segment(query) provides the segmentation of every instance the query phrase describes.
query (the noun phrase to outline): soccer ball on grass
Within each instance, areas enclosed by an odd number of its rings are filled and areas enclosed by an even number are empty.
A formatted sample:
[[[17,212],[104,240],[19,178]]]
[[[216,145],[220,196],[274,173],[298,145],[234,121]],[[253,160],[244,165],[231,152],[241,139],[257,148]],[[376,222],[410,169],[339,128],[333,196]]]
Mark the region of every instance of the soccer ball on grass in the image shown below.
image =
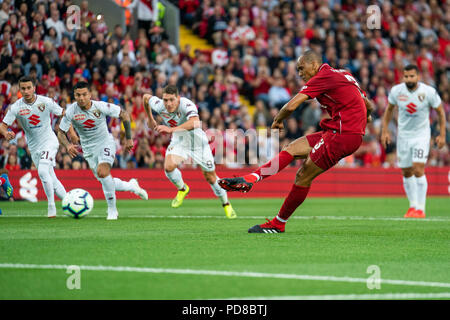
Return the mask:
[[[84,217],[90,213],[94,206],[94,202],[92,196],[85,190],[78,188],[67,192],[62,202],[62,210],[66,215],[76,219]]]

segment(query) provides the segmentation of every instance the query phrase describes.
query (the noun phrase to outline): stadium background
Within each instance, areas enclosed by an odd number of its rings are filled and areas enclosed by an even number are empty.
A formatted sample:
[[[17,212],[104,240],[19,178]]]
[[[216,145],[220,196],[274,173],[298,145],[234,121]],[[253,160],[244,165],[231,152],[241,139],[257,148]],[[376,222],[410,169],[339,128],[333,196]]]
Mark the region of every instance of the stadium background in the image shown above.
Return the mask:
[[[148,20],[139,19],[136,9],[140,1],[12,1],[2,0],[0,14],[0,83],[1,121],[9,105],[20,98],[17,80],[23,75],[33,75],[38,79],[37,93],[52,97],[63,107],[72,102],[71,87],[83,77],[92,84],[93,98],[119,104],[132,114],[132,127],[136,145],[131,155],[125,155],[120,145],[123,134],[120,124],[114,119],[109,120],[109,127],[117,143],[117,157],[113,174],[128,178],[136,169],[151,197],[171,198],[173,189],[162,172],[164,155],[170,136],[155,134],[146,126],[141,97],[147,91],[159,96],[165,84],[176,84],[183,95],[197,102],[204,128],[247,130],[269,127],[274,114],[303,84],[296,74],[295,65],[296,57],[308,48],[320,51],[325,62],[334,67],[349,69],[375,104],[374,121],[368,125],[363,144],[357,152],[339,163],[327,177],[319,177],[310,195],[403,195],[400,171],[396,166],[395,142],[386,151],[379,142],[381,121],[390,88],[401,80],[403,66],[412,62],[419,66],[422,81],[435,87],[441,96],[448,123],[450,115],[449,77],[450,57],[450,6],[444,1],[385,1],[381,2],[355,1],[196,1],[161,1],[142,1],[159,7],[160,11]],[[57,173],[68,189],[81,185],[102,199],[101,185],[94,180],[82,155],[72,160],[62,146],[57,156]],[[9,143],[1,138],[0,166],[9,169],[14,186],[29,170],[36,177],[24,136],[15,123],[16,139]],[[287,131],[281,135],[280,147],[299,136],[319,130],[318,124],[324,114],[315,100],[301,106],[287,123]],[[430,195],[449,195],[449,143],[443,149],[431,148],[427,170]],[[291,168],[263,188],[255,188],[254,196],[284,196],[296,168]],[[211,197],[212,193],[191,166],[183,165],[186,181],[194,183],[191,197]],[[66,29],[67,9],[73,3],[81,6],[81,29],[70,31]],[[379,4],[381,11],[381,29],[368,29],[366,9],[369,4]],[[234,174],[249,166],[226,163],[217,167],[219,176]],[[433,138],[439,131],[436,112],[431,112]],[[113,3],[100,12],[92,9],[103,2]],[[107,20],[110,11],[123,18],[112,22]],[[129,13],[121,6],[136,5]],[[396,125],[392,121],[391,130],[395,139]],[[179,27],[173,17],[178,15],[182,23]],[[45,199],[43,192],[39,189],[38,198]],[[258,159],[264,163],[269,157]],[[447,143],[450,134],[447,125]],[[245,139],[240,147],[248,145]]]

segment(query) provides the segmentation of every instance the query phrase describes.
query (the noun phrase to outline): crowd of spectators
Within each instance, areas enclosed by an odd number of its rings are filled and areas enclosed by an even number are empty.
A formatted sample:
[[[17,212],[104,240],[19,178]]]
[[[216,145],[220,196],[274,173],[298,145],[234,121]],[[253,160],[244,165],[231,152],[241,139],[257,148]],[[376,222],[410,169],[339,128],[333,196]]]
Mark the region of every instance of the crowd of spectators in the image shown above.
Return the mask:
[[[402,81],[402,68],[411,62],[419,66],[422,81],[435,87],[441,96],[448,121],[450,117],[450,34],[450,5],[437,1],[380,1],[381,24],[379,28],[368,29],[366,11],[369,1],[335,0],[280,1],[272,0],[186,0],[174,1],[179,7],[182,22],[213,45],[214,49],[209,51],[195,50],[195,55],[190,55],[190,45],[179,49],[168,41],[168,35],[162,27],[152,24],[148,29],[140,29],[135,37],[119,25],[107,26],[102,16],[90,11],[88,0],[81,3],[81,29],[68,30],[67,25],[67,8],[74,3],[70,0],[0,0],[0,106],[0,120],[4,118],[8,105],[19,99],[18,80],[22,75],[34,75],[37,80],[37,92],[55,99],[63,108],[73,101],[72,86],[82,78],[91,83],[93,99],[119,104],[132,115],[132,128],[136,146],[129,155],[120,148],[123,132],[119,121],[110,118],[109,127],[117,143],[116,168],[161,168],[170,136],[157,134],[147,127],[141,96],[147,92],[160,96],[164,85],[177,84],[182,96],[192,99],[197,105],[204,129],[215,129],[223,134],[223,141],[234,139],[226,129],[266,129],[278,111],[304,84],[296,73],[296,57],[309,48],[322,54],[324,61],[333,67],[349,69],[374,103],[373,123],[368,124],[363,144],[355,154],[341,161],[340,166],[395,167],[395,122],[391,122],[394,141],[386,151],[379,143],[381,118],[387,105],[387,96],[391,87]],[[318,124],[325,114],[316,100],[302,105],[286,123],[286,130],[280,134],[280,147],[300,136],[320,130]],[[15,140],[8,142],[0,137],[0,166],[9,170],[33,168],[24,136],[16,125],[11,128],[18,133]],[[276,137],[267,138],[256,145],[263,156],[255,160],[255,154],[247,150],[245,159],[248,164],[256,164],[271,158]],[[72,169],[87,168],[87,164],[81,155],[72,160],[62,146],[57,156],[57,168]],[[450,165],[449,144],[442,149],[431,148],[428,165],[437,166]],[[439,131],[436,112],[431,112],[432,135],[436,136]],[[240,94],[248,99],[255,108],[251,109],[241,103]],[[252,144],[248,136],[236,145],[241,148]],[[221,147],[221,138],[211,144],[215,151]],[[237,165],[224,161],[229,166]]]

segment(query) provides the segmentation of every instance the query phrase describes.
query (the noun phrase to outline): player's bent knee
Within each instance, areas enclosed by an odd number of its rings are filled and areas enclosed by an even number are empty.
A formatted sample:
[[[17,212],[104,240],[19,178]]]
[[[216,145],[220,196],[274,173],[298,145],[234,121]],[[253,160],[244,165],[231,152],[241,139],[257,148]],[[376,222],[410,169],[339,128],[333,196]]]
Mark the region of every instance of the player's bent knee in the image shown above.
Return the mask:
[[[414,176],[419,177],[423,176],[425,174],[424,170],[424,166],[418,166],[413,168],[413,172]]]
[[[99,166],[97,170],[97,174],[98,178],[105,178],[110,175],[110,171],[109,167],[101,167]]]
[[[164,169],[166,172],[170,172],[174,171],[177,167],[177,165],[170,163],[171,164],[166,164],[164,165]]]
[[[410,168],[402,168],[402,173],[405,178],[409,178],[409,177],[413,176],[414,172],[413,168],[412,167]]]
[[[98,171],[97,174],[98,178],[105,178],[110,174],[103,171]]]
[[[215,172],[205,172],[204,170],[203,174],[206,180],[209,184],[213,184],[215,183],[217,179],[216,180],[216,176]]]

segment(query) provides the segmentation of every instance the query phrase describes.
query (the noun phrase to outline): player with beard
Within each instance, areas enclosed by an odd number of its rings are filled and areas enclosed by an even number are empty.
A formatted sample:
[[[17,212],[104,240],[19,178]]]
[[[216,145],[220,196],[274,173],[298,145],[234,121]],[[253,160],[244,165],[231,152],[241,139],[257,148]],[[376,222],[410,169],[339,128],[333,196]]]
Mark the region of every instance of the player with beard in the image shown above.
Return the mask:
[[[398,106],[397,158],[399,167],[402,169],[404,190],[409,201],[409,208],[404,217],[409,218],[425,218],[425,206],[427,189],[428,185],[424,170],[428,157],[430,146],[431,134],[429,117],[431,108],[435,109],[439,117],[440,134],[434,139],[439,149],[446,144],[446,119],[440,96],[434,88],[419,81],[418,67],[414,65],[407,65],[403,73],[404,82],[393,87],[388,97],[388,105],[384,114],[381,141],[385,149],[391,141],[388,125],[392,118],[394,108]]]

